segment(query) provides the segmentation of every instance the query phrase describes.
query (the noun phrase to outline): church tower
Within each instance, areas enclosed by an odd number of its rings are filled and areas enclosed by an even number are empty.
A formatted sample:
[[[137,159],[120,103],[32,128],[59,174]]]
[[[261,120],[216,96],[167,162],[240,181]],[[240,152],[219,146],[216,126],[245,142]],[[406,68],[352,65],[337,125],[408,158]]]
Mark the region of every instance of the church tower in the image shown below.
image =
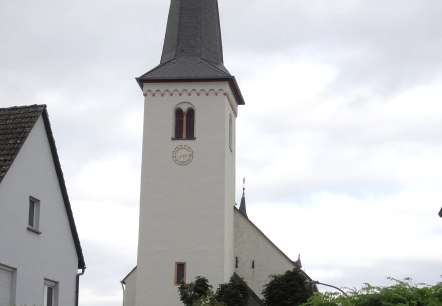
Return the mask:
[[[181,280],[193,281],[196,276],[206,276],[214,287],[228,280],[235,270],[233,229],[234,225],[235,163],[235,130],[238,105],[245,104],[235,79],[224,66],[217,0],[171,0],[170,8],[161,61],[158,66],[136,79],[145,95],[139,233],[138,257],[136,277],[136,306],[168,306],[181,305],[176,284]]]

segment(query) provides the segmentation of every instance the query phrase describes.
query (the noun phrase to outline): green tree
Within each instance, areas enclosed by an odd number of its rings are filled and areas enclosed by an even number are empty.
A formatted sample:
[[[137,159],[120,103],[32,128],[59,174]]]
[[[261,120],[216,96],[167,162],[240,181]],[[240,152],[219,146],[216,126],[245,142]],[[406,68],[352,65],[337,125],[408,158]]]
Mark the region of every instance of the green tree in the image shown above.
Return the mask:
[[[304,306],[375,306],[392,305],[415,306],[442,306],[442,283],[432,286],[424,284],[414,284],[411,279],[407,278],[402,281],[392,278],[388,279],[395,283],[391,286],[379,287],[366,284],[360,289],[347,290],[347,295],[335,292],[315,293]]]
[[[264,288],[262,293],[264,297],[264,301],[267,306],[294,306],[304,304],[312,296],[313,292],[312,285],[306,275],[299,268],[295,268],[292,270],[288,271],[283,274],[275,275],[270,276],[271,280]]]
[[[208,282],[207,278],[199,276],[195,278],[195,281],[187,284],[181,283],[178,289],[180,295],[180,299],[183,304],[187,306],[247,306],[248,295],[247,286],[243,279],[233,274],[228,283],[219,285],[215,295],[213,291],[213,287]]]
[[[208,305],[213,302],[213,291],[211,286],[208,281],[206,277],[197,276],[195,281],[187,284],[181,283],[178,289],[180,295],[180,299],[183,304],[187,306]]]
[[[248,298],[248,294],[247,285],[244,280],[235,274],[231,278],[227,284],[221,284],[218,288],[216,292],[215,297],[217,301],[222,302],[227,306],[243,306],[247,305]]]

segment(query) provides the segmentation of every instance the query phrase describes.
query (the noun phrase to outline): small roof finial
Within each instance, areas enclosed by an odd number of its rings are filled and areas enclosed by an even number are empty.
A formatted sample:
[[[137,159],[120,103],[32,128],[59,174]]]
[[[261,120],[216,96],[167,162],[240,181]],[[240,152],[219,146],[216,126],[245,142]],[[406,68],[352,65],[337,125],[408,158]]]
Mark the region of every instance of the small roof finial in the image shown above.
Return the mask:
[[[243,197],[245,193],[245,176],[243,179]]]
[[[298,255],[298,259],[294,262],[295,266],[296,266],[301,269],[302,268],[301,257],[299,253]]]

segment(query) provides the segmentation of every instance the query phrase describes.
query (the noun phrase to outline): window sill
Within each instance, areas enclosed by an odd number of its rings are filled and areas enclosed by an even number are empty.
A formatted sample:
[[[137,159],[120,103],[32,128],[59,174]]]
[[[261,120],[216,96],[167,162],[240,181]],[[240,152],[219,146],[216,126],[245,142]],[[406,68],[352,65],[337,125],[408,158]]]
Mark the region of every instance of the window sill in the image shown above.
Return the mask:
[[[39,230],[29,226],[28,225],[27,230],[28,230],[35,233],[40,235],[41,234],[42,234]]]
[[[171,140],[175,141],[178,140],[196,140],[196,137],[192,138],[179,138],[171,137]]]

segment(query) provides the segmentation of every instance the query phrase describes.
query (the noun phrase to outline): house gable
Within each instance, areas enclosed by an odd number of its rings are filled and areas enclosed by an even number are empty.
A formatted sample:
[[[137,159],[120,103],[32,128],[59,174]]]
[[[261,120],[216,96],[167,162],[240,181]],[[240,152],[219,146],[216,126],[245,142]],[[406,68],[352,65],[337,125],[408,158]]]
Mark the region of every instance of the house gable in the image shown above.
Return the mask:
[[[78,269],[85,269],[85,263],[83,254],[70,203],[59,159],[46,108],[46,105],[33,105],[31,106],[25,106],[5,108],[0,108],[0,191],[5,189],[2,183],[8,174],[16,161],[17,157],[32,131],[39,122],[42,127],[47,139],[46,143],[49,147],[52,161],[63,202],[78,259]]]

